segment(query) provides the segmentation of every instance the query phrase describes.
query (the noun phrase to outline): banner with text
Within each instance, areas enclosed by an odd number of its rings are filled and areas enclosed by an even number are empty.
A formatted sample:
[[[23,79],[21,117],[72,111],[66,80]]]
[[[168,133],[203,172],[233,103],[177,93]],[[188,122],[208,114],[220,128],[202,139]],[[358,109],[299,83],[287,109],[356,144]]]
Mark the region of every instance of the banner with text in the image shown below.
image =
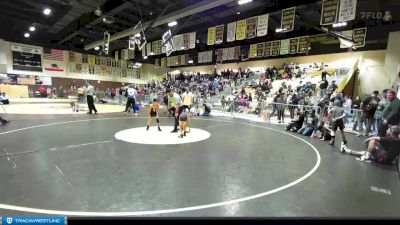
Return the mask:
[[[240,20],[236,22],[236,40],[244,40],[246,37],[246,20]]]
[[[288,32],[293,31],[294,27],[295,17],[295,13],[296,9],[297,8],[293,7],[291,8],[290,8],[282,10],[281,28],[283,29],[282,32]]]
[[[272,44],[272,42],[266,42],[264,45],[264,57],[268,57],[271,56]]]
[[[248,18],[246,24],[247,22],[246,37],[248,39],[255,38],[257,33],[256,34],[257,30],[256,32],[257,24],[257,17],[251,17],[253,18]]]
[[[298,52],[300,53],[304,53],[308,52],[309,42],[309,37],[307,36],[303,37],[300,37],[299,40],[299,45]]]
[[[343,22],[350,21],[355,19],[356,13],[357,0],[340,0],[340,4],[338,18],[338,22]]]
[[[215,32],[215,44],[218,45],[223,43],[224,31],[224,25],[220,25],[216,27]]]
[[[214,45],[215,43],[215,39],[216,27],[210,27],[212,28],[208,28],[208,32],[207,45]]]
[[[320,25],[329,25],[335,23],[336,23],[337,19],[339,4],[339,0],[323,0],[322,6],[322,10],[321,17]]]
[[[298,53],[299,39],[300,38],[293,38],[291,39],[290,40],[290,46],[289,53],[292,54],[296,54]]]
[[[233,23],[228,23],[227,26],[227,42],[231,42],[235,41],[236,31],[236,22],[231,22]]]
[[[360,28],[358,29],[354,29],[353,38],[356,47],[364,47],[365,45],[366,38],[367,32],[367,28]]]
[[[259,37],[267,35],[268,31],[268,26],[269,14],[265,14],[265,15],[258,16],[257,23],[257,36]]]

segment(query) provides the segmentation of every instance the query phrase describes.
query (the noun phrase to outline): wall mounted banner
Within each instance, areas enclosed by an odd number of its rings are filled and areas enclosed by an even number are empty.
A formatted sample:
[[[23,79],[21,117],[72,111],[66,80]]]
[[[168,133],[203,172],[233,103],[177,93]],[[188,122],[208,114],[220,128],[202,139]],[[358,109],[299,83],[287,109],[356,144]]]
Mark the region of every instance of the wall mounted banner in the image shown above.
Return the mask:
[[[215,43],[215,39],[216,27],[210,27],[212,28],[208,28],[208,32],[207,45],[214,45]]]
[[[272,44],[272,42],[266,42],[264,45],[264,57],[268,57],[271,56]]]
[[[353,38],[356,47],[363,47],[365,46],[365,42],[367,33],[367,28],[360,28],[358,29],[354,29]]]
[[[294,27],[295,17],[295,13],[296,9],[297,8],[294,7],[290,8],[282,10],[281,28],[284,30],[281,32],[288,32],[293,31]]]
[[[353,40],[353,30],[345,30],[347,31],[343,31],[339,32],[342,33],[340,34],[346,37],[351,40]],[[340,48],[349,48],[349,47],[341,43],[340,46]]]
[[[244,40],[246,37],[246,20],[240,20],[236,22],[236,40]]]
[[[284,55],[289,54],[290,44],[290,39],[283,39],[285,40],[281,40],[280,47],[280,55]]]
[[[176,49],[174,50],[178,51],[183,50],[182,48],[184,44],[183,43],[183,35],[177,35],[177,40]]]
[[[250,58],[255,58],[257,55],[257,44],[252,44],[251,46],[250,44],[249,57]]]
[[[265,43],[258,43],[257,46],[257,57],[263,57],[264,55],[264,49]]]
[[[233,23],[228,23],[227,26],[227,42],[231,42],[235,41],[236,31],[236,22],[231,22]]]
[[[223,61],[227,61],[228,59],[229,52],[229,48],[224,48],[223,51]]]
[[[230,47],[232,48],[228,48],[228,55],[227,60],[234,60],[235,52],[235,47]]]
[[[253,18],[248,18],[246,24],[247,22],[246,38],[248,39],[255,38],[257,33],[257,17],[251,17]]]
[[[161,59],[161,67],[166,67],[166,58],[165,57]]]
[[[93,55],[88,55],[88,64],[91,65],[95,65],[95,56]]]
[[[271,56],[278,56],[280,53],[280,41],[273,41],[272,44]]]
[[[168,57],[172,52],[173,52],[175,48],[174,43],[174,38],[171,38],[171,30],[169,30],[163,34],[162,39],[163,46],[165,46],[165,52]]]
[[[183,46],[185,50],[189,49],[190,47],[190,35],[188,32],[187,34],[183,34]]]
[[[206,54],[207,52],[206,57],[206,62],[207,62],[211,63],[213,60],[213,51],[207,51]]]
[[[44,60],[44,63],[43,61],[45,71],[57,72],[62,73],[65,71],[65,67],[64,62],[53,60]]]
[[[42,63],[41,58],[42,54],[42,50],[41,48],[31,47],[19,45],[11,45],[13,64],[13,69],[15,70],[34,71],[38,72],[42,72]]]
[[[222,61],[223,59],[223,49],[218,49],[217,52],[217,61]]]
[[[203,63],[203,56],[204,52],[198,52],[198,61],[199,65],[201,63]]]
[[[257,36],[259,37],[267,35],[268,30],[268,26],[269,14],[265,14],[265,15],[258,16],[257,23]]]
[[[303,37],[300,37],[299,40],[299,44],[298,53],[304,53],[308,52],[309,42],[309,37],[307,36]]]
[[[340,4],[338,18],[338,22],[343,22],[350,21],[355,19],[356,13],[357,0],[340,0]]]
[[[164,54],[166,53],[166,45],[162,45],[162,48],[161,53]]]
[[[298,53],[299,42],[299,38],[293,38],[291,39],[290,40],[290,47],[289,52],[290,54],[294,54]]]
[[[224,31],[224,25],[220,25],[216,27],[215,39],[215,43],[216,45],[221,44],[223,43]]]
[[[147,55],[151,55],[152,51],[152,43],[151,42],[146,44],[146,49]]]
[[[236,46],[235,49],[234,56],[234,60],[239,60],[241,56],[241,47],[240,46]]]
[[[194,49],[196,46],[196,32],[193,32],[189,34],[189,40],[190,38],[189,43],[190,41],[189,47],[190,49]]]
[[[75,52],[74,55],[74,62],[77,63],[82,63],[82,54],[80,53]]]
[[[320,25],[329,25],[335,23],[336,23],[337,19],[339,4],[339,0],[323,0],[322,6],[322,10],[321,17]]]

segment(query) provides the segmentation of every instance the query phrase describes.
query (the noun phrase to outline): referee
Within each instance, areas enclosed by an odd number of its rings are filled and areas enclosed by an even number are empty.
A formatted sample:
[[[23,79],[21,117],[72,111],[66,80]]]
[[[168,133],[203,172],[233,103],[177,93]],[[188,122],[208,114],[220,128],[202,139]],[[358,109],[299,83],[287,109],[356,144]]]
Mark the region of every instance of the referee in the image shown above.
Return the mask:
[[[169,109],[173,108],[175,113],[178,108],[178,115],[175,115],[175,119],[174,130],[170,132],[172,133],[174,133],[178,132],[179,118],[179,117],[183,110],[182,102],[180,97],[179,94],[178,94],[174,92],[170,89],[167,90],[168,98],[168,109]]]
[[[92,109],[97,115],[97,110],[94,104],[93,96],[94,94],[94,88],[91,84],[87,83],[87,86],[85,91],[87,96],[87,102],[89,110],[88,114],[92,114]]]

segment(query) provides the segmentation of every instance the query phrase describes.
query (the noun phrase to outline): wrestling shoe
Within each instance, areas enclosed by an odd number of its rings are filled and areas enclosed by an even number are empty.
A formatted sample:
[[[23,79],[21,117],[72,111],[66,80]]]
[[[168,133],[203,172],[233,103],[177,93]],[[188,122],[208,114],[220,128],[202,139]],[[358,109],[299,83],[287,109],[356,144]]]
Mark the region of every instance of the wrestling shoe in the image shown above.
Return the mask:
[[[175,130],[171,131],[171,133],[177,133],[178,131],[179,130]]]
[[[184,132],[183,136],[186,136],[186,132]]]
[[[149,130],[149,126],[147,126],[146,130],[148,131]]]
[[[334,146],[334,141],[332,139],[329,143],[329,145]]]
[[[369,157],[364,155],[364,156],[359,157],[361,158],[356,158],[356,160],[364,162],[370,163],[371,161]]]
[[[344,153],[342,152],[345,152],[346,148],[345,143],[343,142],[341,143],[340,152]]]
[[[158,127],[158,131],[163,131],[159,128],[161,127]]]

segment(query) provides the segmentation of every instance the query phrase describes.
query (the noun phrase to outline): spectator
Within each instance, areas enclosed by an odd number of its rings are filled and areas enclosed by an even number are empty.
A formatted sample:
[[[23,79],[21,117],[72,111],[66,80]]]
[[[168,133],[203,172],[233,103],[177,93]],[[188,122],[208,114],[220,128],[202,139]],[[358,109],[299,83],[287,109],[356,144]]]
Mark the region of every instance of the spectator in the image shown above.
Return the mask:
[[[318,124],[318,118],[315,113],[317,112],[314,110],[313,109],[309,115],[308,113],[305,119],[303,127],[299,129],[297,133],[306,136],[310,136],[316,128]]]
[[[324,121],[320,121],[317,127],[316,128],[313,132],[311,136],[312,137],[318,138],[323,141],[328,141],[332,139],[331,131],[327,128],[326,129]]]
[[[387,93],[387,98],[390,102],[390,104],[384,109],[381,122],[380,123],[378,131],[378,136],[385,136],[387,130],[389,125],[399,125],[400,123],[400,101],[396,96],[396,92],[392,90],[388,90]]]
[[[358,95],[353,103],[352,110],[353,118],[352,118],[354,123],[353,125],[353,129],[351,130],[355,131],[358,126],[358,122],[360,119],[361,113],[360,108],[361,104],[361,100]]]
[[[337,86],[335,81],[333,80],[327,91],[327,92],[328,95],[332,95],[338,88],[338,86]]]
[[[322,78],[322,79],[319,84],[320,91],[319,94],[320,98],[321,98],[327,94],[327,88],[329,83],[328,82],[326,79],[327,78]]]
[[[377,108],[380,101],[381,100],[377,97],[379,93],[379,91],[374,91],[372,95],[373,96],[368,97],[362,102],[361,107],[362,112],[361,115],[359,123],[359,132],[358,136],[368,136],[371,130],[373,120],[375,112]],[[367,122],[366,131],[363,135],[363,124],[365,121]]]
[[[294,117],[291,122],[286,128],[286,130],[294,132],[297,132],[302,126],[304,122],[304,113],[302,113],[297,106],[294,110]]]
[[[343,109],[343,108],[340,107],[340,103],[338,99],[334,103],[334,108],[331,109],[329,113],[329,116],[333,123],[333,133],[331,142],[329,144],[333,146],[334,146],[335,138],[335,133],[338,128],[340,129],[341,134],[343,142],[344,145],[348,144],[347,143],[344,131],[344,124],[343,119],[346,115]]]
[[[208,116],[206,117],[210,116],[211,110],[211,108],[205,103],[203,104],[204,108],[204,114],[203,112],[202,116]]]
[[[78,100],[79,102],[83,102],[84,100],[84,98],[85,90],[83,86],[80,86],[78,89]]]
[[[374,119],[373,128],[374,135],[377,135],[378,133],[378,127],[381,121],[383,115],[383,111],[390,105],[390,101],[387,98],[387,89],[385,89],[382,94],[382,98],[379,103],[376,111],[374,115]]]
[[[346,116],[344,118],[344,124],[346,128],[347,124],[350,124],[351,112],[352,104],[352,100],[350,96],[346,96],[345,99],[345,101],[343,105]]]

